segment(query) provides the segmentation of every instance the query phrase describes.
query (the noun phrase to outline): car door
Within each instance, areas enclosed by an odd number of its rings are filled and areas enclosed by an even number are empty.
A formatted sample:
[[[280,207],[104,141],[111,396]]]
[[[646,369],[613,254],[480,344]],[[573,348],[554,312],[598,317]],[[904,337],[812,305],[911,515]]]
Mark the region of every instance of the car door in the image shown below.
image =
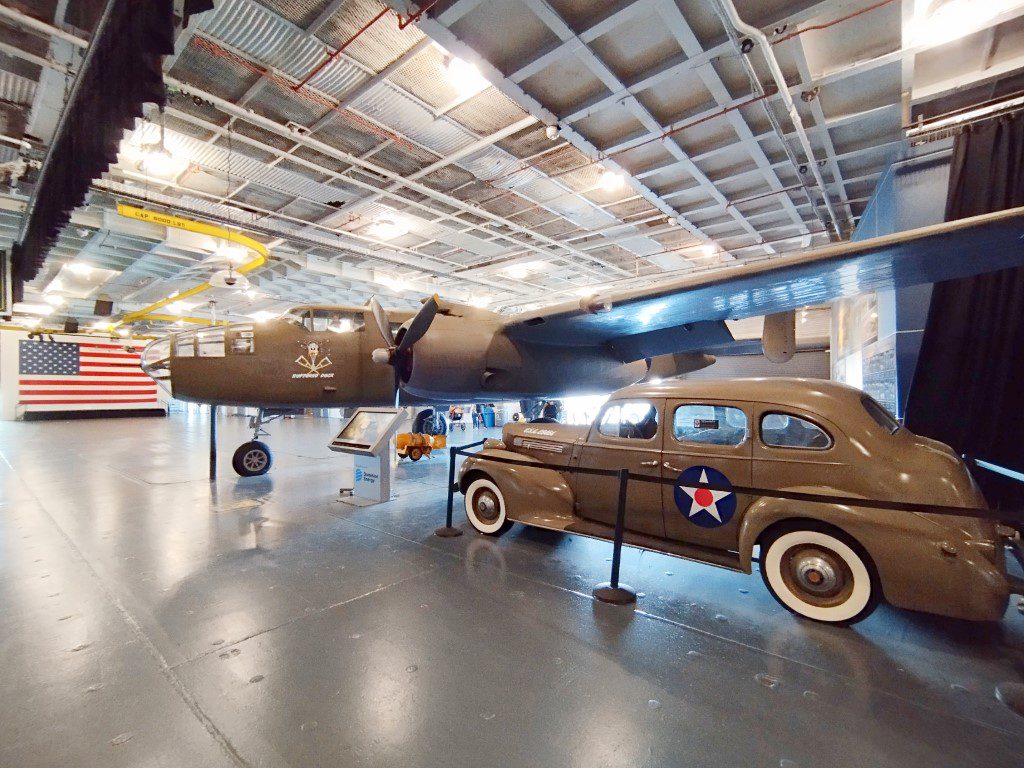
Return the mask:
[[[662,484],[665,532],[668,539],[726,550],[735,550],[738,540],[738,527],[742,514],[753,499],[750,495],[731,492],[732,486],[750,486],[752,449],[751,408],[749,403],[717,401],[712,399],[670,400],[666,402],[662,473],[663,478],[674,480],[673,484]]]
[[[581,448],[579,466],[586,468],[617,470],[624,468],[635,474],[657,475],[662,458],[662,412],[664,401],[660,399],[633,398],[625,400],[608,401],[599,414]],[[587,519],[614,526],[617,512],[618,478],[614,476],[576,474],[575,481],[578,514]],[[625,524],[626,529],[664,538],[661,489],[658,483],[630,481],[628,485]]]

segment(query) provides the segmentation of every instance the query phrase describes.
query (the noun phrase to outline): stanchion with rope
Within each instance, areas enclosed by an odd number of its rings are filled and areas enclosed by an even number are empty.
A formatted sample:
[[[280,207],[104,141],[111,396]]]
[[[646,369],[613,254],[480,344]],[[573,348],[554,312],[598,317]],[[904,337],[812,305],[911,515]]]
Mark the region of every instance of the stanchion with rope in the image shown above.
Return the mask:
[[[612,561],[610,581],[598,584],[593,591],[594,598],[602,602],[617,605],[625,605],[634,604],[637,599],[637,594],[629,585],[619,583],[619,574],[624,531],[624,523],[629,473],[628,469],[619,469],[618,474],[619,488],[616,520],[614,532]]]
[[[485,441],[481,440],[475,443],[461,446],[451,446],[449,450],[449,463],[447,495],[446,525],[435,529],[434,534],[439,537],[446,538],[461,536],[464,531],[453,526],[454,493],[458,490],[455,480],[456,462],[457,456],[468,449],[482,445]]]

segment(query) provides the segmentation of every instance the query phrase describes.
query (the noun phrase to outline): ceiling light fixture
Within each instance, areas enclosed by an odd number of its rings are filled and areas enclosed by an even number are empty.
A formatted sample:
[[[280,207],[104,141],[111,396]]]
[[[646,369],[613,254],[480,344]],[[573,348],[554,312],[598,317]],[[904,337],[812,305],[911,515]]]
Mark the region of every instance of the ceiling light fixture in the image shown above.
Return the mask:
[[[474,94],[485,89],[490,84],[481,74],[477,66],[458,57],[449,56],[445,64],[445,69],[448,80],[463,96]]]
[[[34,315],[47,316],[53,312],[53,308],[47,304],[36,304],[32,303],[18,302],[13,305],[13,311]]]
[[[66,268],[73,274],[82,277],[87,277],[91,274],[93,267],[87,264],[81,263],[67,263]]]
[[[249,315],[250,318],[261,323],[273,319],[277,316],[275,313],[265,310],[261,310]]]
[[[368,231],[374,237],[381,240],[390,240],[403,236],[409,232],[409,226],[404,220],[394,217],[382,217],[369,226]]]
[[[708,258],[712,257],[716,254],[717,250],[717,246],[713,243],[707,243],[702,245],[700,249],[703,255]]]
[[[502,270],[503,273],[514,280],[521,280],[536,272],[542,271],[548,267],[547,261],[532,261],[530,262],[523,262],[510,265]]]
[[[623,175],[609,170],[604,170],[599,180],[598,185],[603,191],[615,191],[625,186],[625,179]]]
[[[988,0],[979,3],[972,0],[917,0],[914,14],[909,23],[908,38],[913,46],[933,47],[958,39],[987,26],[989,21],[1004,11],[1009,10],[1020,5],[1020,0]]]
[[[479,295],[471,298],[469,302],[471,306],[482,309],[487,308],[492,302],[492,298],[485,295]]]
[[[52,307],[58,307],[63,306],[66,302],[64,298],[58,295],[52,293],[48,293],[43,296],[43,300]]]

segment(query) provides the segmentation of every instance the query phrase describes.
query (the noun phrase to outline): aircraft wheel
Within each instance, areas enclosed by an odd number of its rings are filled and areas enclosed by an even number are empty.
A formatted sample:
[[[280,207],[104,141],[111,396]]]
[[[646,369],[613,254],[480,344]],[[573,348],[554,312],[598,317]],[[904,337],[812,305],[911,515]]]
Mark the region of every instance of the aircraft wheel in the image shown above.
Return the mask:
[[[412,447],[408,449],[407,454],[408,458],[413,461],[419,461],[423,454],[421,447]]]
[[[760,568],[763,580],[773,597],[791,612],[819,622],[848,625],[861,621],[874,611],[881,599],[881,591],[873,563],[857,542],[831,526],[808,523],[779,526],[761,540]]]
[[[241,445],[234,453],[232,463],[234,469],[241,477],[259,476],[267,473],[272,466],[272,456],[269,448],[265,443],[258,441],[251,441]]]
[[[478,531],[487,535],[498,536],[506,532],[513,526],[513,522],[507,519],[505,502],[501,492],[491,479],[484,477],[479,477],[471,482],[465,493],[465,508],[469,522]]]

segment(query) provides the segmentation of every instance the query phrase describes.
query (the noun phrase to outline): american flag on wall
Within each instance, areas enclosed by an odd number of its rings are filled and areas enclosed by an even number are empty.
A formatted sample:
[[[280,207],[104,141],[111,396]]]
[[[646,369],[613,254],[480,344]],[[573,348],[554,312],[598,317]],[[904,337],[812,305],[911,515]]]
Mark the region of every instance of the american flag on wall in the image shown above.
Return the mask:
[[[163,407],[155,382],[140,369],[141,344],[134,342],[117,343],[93,341],[55,342],[19,339],[18,404],[32,410],[81,410],[154,408]]]

